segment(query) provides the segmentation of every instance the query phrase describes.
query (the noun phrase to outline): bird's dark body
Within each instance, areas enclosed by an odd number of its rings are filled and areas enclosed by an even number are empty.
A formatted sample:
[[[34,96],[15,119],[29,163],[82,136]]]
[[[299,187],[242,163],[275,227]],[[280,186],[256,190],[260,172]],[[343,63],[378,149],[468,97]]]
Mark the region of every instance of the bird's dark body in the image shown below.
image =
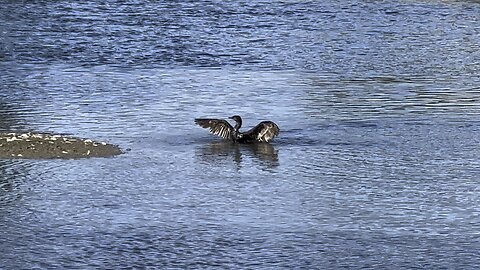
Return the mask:
[[[233,116],[229,118],[235,120],[236,124],[233,128],[226,120],[220,119],[195,119],[195,123],[199,125],[204,128],[209,128],[210,132],[223,138],[229,140],[240,143],[268,142],[270,142],[273,138],[279,134],[279,128],[274,122],[270,121],[263,121],[253,128],[246,132],[240,132],[239,130],[242,124],[242,120],[240,116]]]

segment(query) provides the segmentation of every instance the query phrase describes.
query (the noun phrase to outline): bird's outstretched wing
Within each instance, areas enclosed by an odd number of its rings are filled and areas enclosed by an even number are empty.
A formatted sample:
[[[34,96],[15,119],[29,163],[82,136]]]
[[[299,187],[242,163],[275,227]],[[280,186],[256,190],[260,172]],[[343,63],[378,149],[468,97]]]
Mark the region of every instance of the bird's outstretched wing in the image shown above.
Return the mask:
[[[273,122],[271,121],[262,121],[256,126],[247,132],[251,137],[255,138],[256,141],[261,142],[270,142],[274,137],[278,135],[280,130],[278,126]]]
[[[226,120],[218,119],[195,119],[195,123],[204,128],[208,128],[210,132],[211,133],[215,135],[219,136],[225,139],[229,139],[231,138],[234,131],[234,129]]]

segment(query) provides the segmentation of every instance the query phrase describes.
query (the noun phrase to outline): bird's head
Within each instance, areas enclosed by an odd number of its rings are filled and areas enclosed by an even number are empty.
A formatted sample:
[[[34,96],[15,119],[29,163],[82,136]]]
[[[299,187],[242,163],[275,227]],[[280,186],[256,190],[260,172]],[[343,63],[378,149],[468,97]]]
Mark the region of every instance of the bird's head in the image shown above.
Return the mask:
[[[229,119],[233,119],[235,122],[240,123],[242,122],[242,120],[240,116],[236,115],[229,117]]]

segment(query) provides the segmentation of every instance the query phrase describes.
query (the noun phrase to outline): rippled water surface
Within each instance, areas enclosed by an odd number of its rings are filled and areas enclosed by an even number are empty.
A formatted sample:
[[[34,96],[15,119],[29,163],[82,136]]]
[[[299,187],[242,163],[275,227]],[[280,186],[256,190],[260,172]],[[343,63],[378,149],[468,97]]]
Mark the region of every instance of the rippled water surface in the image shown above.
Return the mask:
[[[99,1],[0,1],[0,131],[45,131],[117,143],[126,153],[117,157],[70,160],[0,160],[0,263],[4,269],[234,268],[309,269],[375,268],[476,269],[480,263],[480,5],[479,1]],[[237,145],[223,142],[192,123],[195,117],[225,117],[240,113],[247,129],[262,120],[274,120],[281,128],[280,136],[270,145]]]

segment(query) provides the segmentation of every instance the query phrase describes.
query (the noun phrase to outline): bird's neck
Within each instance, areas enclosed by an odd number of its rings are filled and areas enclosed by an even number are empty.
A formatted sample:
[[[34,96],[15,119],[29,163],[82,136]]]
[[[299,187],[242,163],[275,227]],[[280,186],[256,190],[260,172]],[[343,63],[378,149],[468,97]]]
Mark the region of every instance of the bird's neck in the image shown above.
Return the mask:
[[[242,124],[241,119],[240,121],[236,121],[236,123],[234,128],[236,132],[239,132],[240,127],[241,129]]]

